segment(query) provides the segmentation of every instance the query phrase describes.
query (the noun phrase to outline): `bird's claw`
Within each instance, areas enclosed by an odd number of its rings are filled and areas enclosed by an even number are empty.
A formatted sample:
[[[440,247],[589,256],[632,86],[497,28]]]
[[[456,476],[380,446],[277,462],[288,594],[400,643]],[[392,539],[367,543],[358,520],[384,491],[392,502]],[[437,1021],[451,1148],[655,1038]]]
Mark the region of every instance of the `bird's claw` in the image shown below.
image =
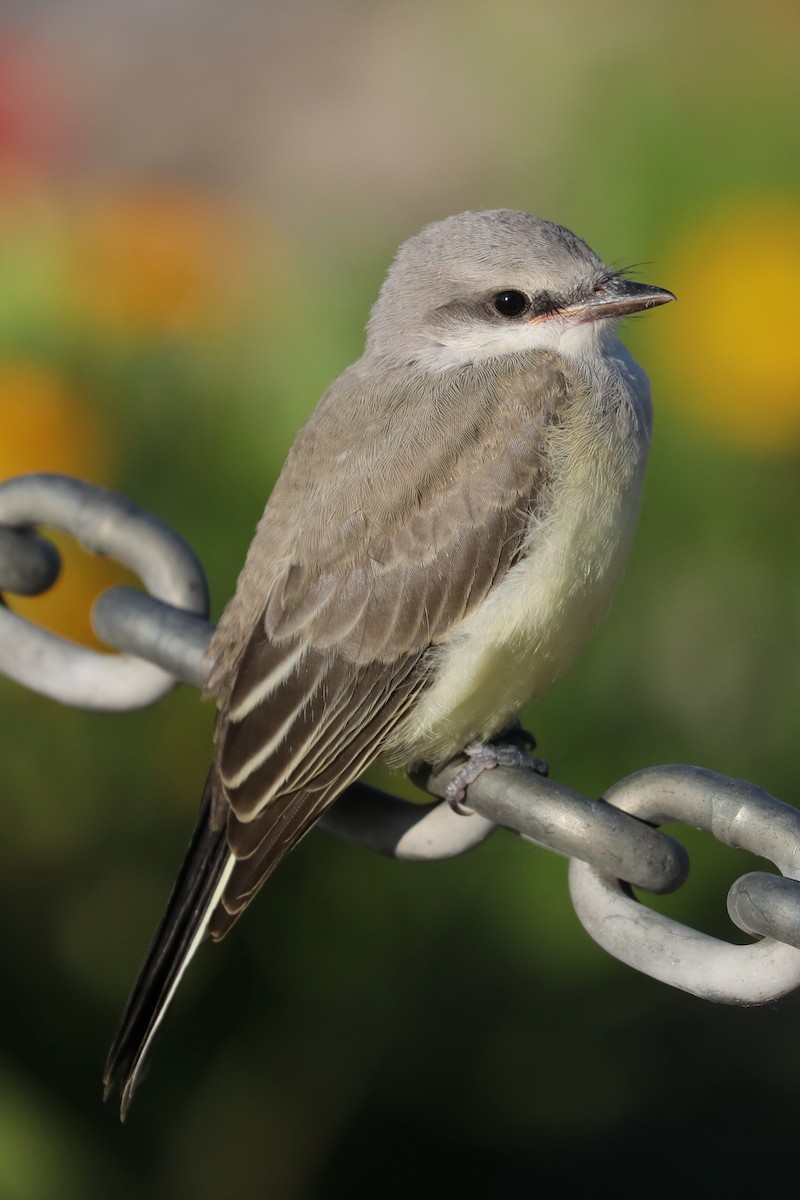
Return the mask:
[[[545,776],[548,772],[548,762],[531,756],[520,743],[534,747],[536,743],[533,735],[523,729],[517,724],[501,735],[502,740],[470,744],[463,749],[467,760],[448,783],[445,792],[445,798],[455,812],[466,815],[472,811],[464,803],[467,788],[486,770],[501,766],[522,766]]]

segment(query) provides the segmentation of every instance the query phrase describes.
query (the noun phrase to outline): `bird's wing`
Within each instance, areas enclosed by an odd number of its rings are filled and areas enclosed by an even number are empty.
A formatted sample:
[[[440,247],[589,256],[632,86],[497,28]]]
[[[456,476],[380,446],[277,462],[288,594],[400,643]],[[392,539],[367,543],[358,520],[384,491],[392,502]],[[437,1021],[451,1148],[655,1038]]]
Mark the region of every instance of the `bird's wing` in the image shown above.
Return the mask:
[[[562,374],[527,362],[524,394],[536,396],[536,404],[526,404],[510,366],[483,380],[476,371],[435,394],[432,419],[395,423],[393,438],[361,432],[360,441],[337,453],[336,434],[324,429],[325,401],[295,444],[263,518],[236,595],[217,632],[215,685],[220,695],[216,755],[197,828],[168,907],[126,1011],[106,1068],[107,1091],[120,1082],[126,1109],[153,1036],[187,964],[204,935],[221,938],[270,873],[341,791],[374,760],[428,678],[427,657],[475,609],[520,553],[531,518],[547,485],[547,431],[556,425],[568,386]],[[316,493],[309,459],[320,453],[324,444],[329,466],[324,499]],[[255,621],[241,611],[253,602],[254,574],[265,573]],[[432,420],[446,423],[448,440],[437,439]],[[466,389],[476,388],[480,404],[470,406]],[[381,412],[392,405],[390,395],[381,397]]]
[[[430,649],[447,640],[517,559],[547,480],[547,437],[567,392],[564,375],[539,359],[535,364],[510,362],[485,377],[474,370],[449,377],[425,412],[429,422],[405,421],[393,437],[363,435],[358,453],[348,448],[347,468],[337,485],[335,466],[328,472],[326,505],[318,507],[294,544],[291,559],[271,581],[260,616],[229,674],[219,711],[214,783],[217,814],[226,816],[228,845],[234,858],[207,932],[221,938],[273,869],[319,817],[327,805],[374,760],[429,678]],[[302,461],[306,441],[301,437],[290,461],[291,504],[298,505],[297,480],[311,476]],[[281,488],[268,505],[285,529]],[[443,439],[431,425],[431,413],[450,433]],[[379,411],[383,420],[395,396],[381,399]],[[318,453],[319,431],[311,426],[311,451]],[[381,448],[378,463],[372,453],[373,444]]]
[[[518,555],[528,521],[525,504],[495,510],[426,559],[403,561],[377,579],[371,568],[362,568],[324,594],[347,593],[340,599],[341,638],[329,646],[330,623],[319,608],[299,632],[278,643],[260,625],[250,640],[230,703],[220,722],[217,787],[228,807],[227,840],[235,861],[208,929],[213,937],[221,938],[273,868],[319,817],[326,806],[378,756],[388,737],[429,678],[425,651],[477,605]],[[272,691],[263,687],[270,675],[280,680]]]

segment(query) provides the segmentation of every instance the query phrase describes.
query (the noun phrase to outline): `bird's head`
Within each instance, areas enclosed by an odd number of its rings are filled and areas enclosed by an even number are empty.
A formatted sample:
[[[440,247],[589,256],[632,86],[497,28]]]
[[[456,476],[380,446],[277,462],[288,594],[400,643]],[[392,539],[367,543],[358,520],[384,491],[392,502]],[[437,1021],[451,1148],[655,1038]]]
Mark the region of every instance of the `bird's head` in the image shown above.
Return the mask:
[[[581,358],[614,341],[618,318],[674,300],[670,291],[624,278],[602,261],[581,239],[564,227],[526,213],[504,210],[463,213],[429,225],[401,246],[373,308],[368,327],[367,354],[393,362],[417,364],[428,369],[444,369],[505,354],[543,349]]]

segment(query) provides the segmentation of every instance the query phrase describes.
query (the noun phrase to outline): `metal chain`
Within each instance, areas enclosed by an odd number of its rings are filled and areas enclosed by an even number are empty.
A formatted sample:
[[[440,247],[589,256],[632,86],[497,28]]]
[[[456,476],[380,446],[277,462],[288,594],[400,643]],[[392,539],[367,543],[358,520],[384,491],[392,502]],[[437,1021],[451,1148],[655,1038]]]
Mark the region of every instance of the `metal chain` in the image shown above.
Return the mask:
[[[47,588],[53,583],[52,555],[58,552],[41,553],[41,541],[27,535],[34,526],[47,525],[71,534],[87,548],[118,560],[141,577],[152,597],[203,619],[208,615],[208,590],[203,570],[192,551],[178,535],[123,496],[56,474],[15,477],[0,486],[0,525],[10,526],[13,536],[0,543],[0,589],[13,591],[18,577],[25,574],[25,595]],[[145,662],[147,655],[105,655],[66,641],[32,624],[6,607],[0,607],[0,671],[23,685],[68,705],[91,709],[121,711],[149,705],[169,691],[177,681],[170,662],[162,669],[157,655]],[[25,541],[25,555],[17,560],[16,547]],[[136,596],[132,589],[121,589],[128,596]]]
[[[584,796],[523,767],[500,767],[483,773],[467,788],[468,814],[457,813],[446,801],[420,807],[362,784],[352,785],[320,822],[330,831],[373,850],[402,860],[435,861],[463,854],[501,827],[570,858],[570,889],[576,913],[591,936],[610,953],[640,971],[702,997],[733,1004],[765,1004],[800,986],[800,812],[753,785],[690,766],[661,766],[641,771],[611,786],[600,800]],[[53,545],[34,531],[42,524],[68,532],[90,549],[116,558],[139,575],[148,591],[115,586],[97,598],[91,614],[97,636],[123,653],[102,654],[59,638],[10,611],[0,599],[0,670],[20,684],[71,706],[117,712],[153,703],[180,680],[203,687],[211,667],[206,653],[214,627],[207,621],[208,596],[204,573],[194,554],[176,533],[124,497],[61,475],[29,475],[0,484],[0,592],[34,595],[50,588],[58,575],[59,557]],[[740,878],[729,890],[728,909],[735,924],[761,940],[743,947],[709,937],[647,908],[632,897],[632,887],[661,894],[677,889],[686,879],[689,861],[682,845],[656,828],[669,820],[706,830],[726,844],[770,859],[782,874],[751,873]],[[419,773],[414,781],[440,798],[461,759],[437,773]]]

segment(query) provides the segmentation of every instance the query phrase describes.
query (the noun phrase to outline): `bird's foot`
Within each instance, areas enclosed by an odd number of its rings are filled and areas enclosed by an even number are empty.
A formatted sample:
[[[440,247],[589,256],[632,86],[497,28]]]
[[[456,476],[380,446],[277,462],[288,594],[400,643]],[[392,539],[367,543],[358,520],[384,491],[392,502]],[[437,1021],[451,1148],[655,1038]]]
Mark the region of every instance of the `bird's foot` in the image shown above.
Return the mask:
[[[468,814],[472,811],[464,804],[467,787],[486,770],[499,766],[523,766],[545,776],[549,773],[547,761],[532,757],[524,747],[536,748],[536,741],[532,734],[522,728],[517,721],[513,725],[489,741],[472,743],[465,747],[463,753],[468,759],[446,786],[445,798],[456,813]]]

